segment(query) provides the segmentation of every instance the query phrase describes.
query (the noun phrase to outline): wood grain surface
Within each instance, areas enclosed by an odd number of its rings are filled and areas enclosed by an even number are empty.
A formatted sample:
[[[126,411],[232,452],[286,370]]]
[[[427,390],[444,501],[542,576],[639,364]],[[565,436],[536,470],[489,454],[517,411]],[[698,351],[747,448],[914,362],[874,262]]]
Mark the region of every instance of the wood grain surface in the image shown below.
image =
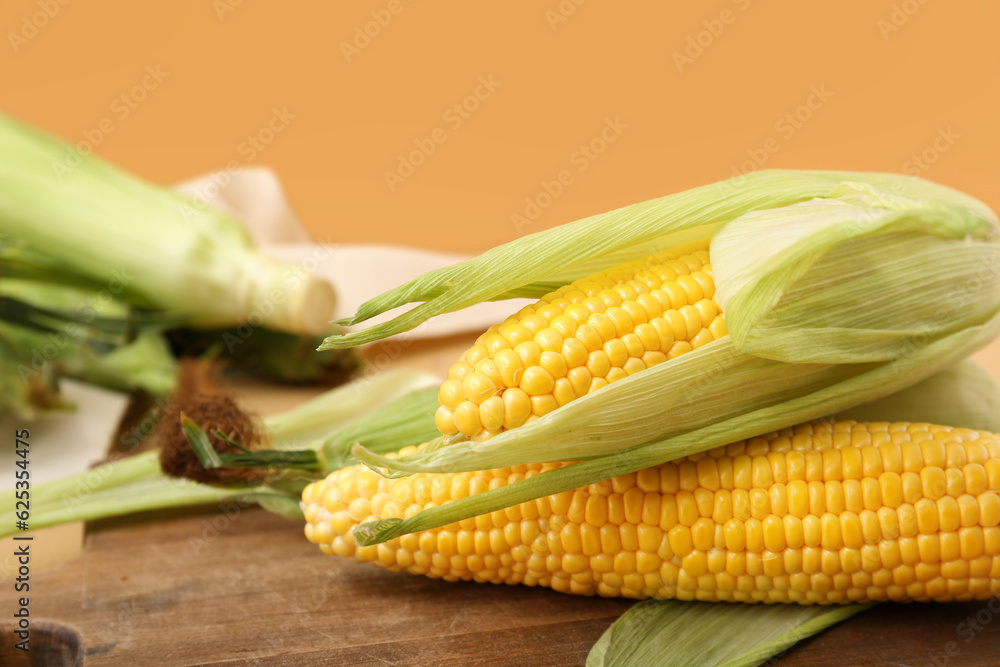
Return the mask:
[[[223,507],[219,510],[152,514],[91,524],[83,553],[74,561],[37,575],[31,614],[75,627],[83,637],[88,665],[132,667],[138,665],[455,665],[582,665],[590,648],[607,626],[633,603],[626,600],[575,597],[539,588],[435,581],[326,556],[302,538],[300,526],[256,508]],[[793,648],[776,664],[799,667],[825,665],[996,666],[1000,627],[987,603],[915,605],[884,604]]]
[[[31,615],[34,622],[48,621],[69,626],[80,634],[87,664],[129,667],[140,665],[349,665],[353,666],[418,665],[582,665],[590,648],[609,624],[632,605],[630,600],[573,597],[546,589],[442,582],[388,571],[327,556],[303,538],[301,525],[255,509],[231,504],[201,510],[154,513],[88,524],[83,552],[66,563],[32,575]],[[879,665],[950,667],[1000,665],[1000,620],[993,622],[1000,601],[991,608],[987,603],[909,605],[885,604],[795,646],[773,663],[785,666]],[[414,345],[403,363],[438,370],[466,341],[460,338],[440,344]],[[273,388],[247,384],[242,390],[248,402],[264,411],[280,402],[287,406],[288,392],[275,399]],[[1000,366],[996,344],[980,357],[996,372]],[[295,397],[301,401],[310,391],[300,391]],[[0,616],[7,619],[12,610],[4,608]],[[0,627],[2,642],[10,640]]]

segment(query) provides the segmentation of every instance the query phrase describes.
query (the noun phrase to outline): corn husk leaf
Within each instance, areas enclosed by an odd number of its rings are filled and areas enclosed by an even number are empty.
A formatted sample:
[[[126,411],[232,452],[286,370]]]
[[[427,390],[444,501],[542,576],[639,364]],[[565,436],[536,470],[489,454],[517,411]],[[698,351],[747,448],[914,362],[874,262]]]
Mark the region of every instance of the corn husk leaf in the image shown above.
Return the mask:
[[[967,359],[913,386],[875,401],[851,408],[835,415],[835,419],[850,419],[861,422],[870,421],[902,421],[931,423],[1000,433],[1000,389],[995,378],[982,365],[971,359]]]
[[[520,238],[461,263],[426,274],[363,304],[353,317],[338,321],[344,325],[355,325],[400,306],[415,303],[421,304],[383,324],[328,338],[321,349],[349,347],[379,340],[411,329],[434,316],[507,295],[518,289],[521,296],[542,295],[535,283],[547,282],[543,290],[599,270],[693,240],[709,236],[732,220],[752,212],[776,209],[816,198],[825,201],[850,194],[850,187],[869,187],[881,201],[933,199],[951,215],[978,221],[982,229],[996,225],[995,215],[984,204],[957,191],[919,179],[889,174],[776,170],[761,171],[622,208]]]
[[[682,667],[752,667],[760,664],[802,639],[870,608],[875,605],[849,605],[837,607],[784,605],[753,605],[671,601],[661,602],[647,601],[636,604],[613,624],[596,643],[587,659],[586,667],[613,667],[634,665]]]
[[[352,432],[369,434],[377,427],[381,433],[386,423],[395,423],[394,414],[405,413],[407,419],[415,422],[419,433],[427,432],[426,421],[418,420],[410,407],[413,399],[408,397],[415,392],[424,397],[421,409],[428,404],[426,393],[420,394],[419,390],[437,385],[440,381],[436,375],[409,369],[398,370],[365,376],[328,391],[296,407],[264,418],[264,425],[274,447],[280,449],[294,449],[306,442],[333,437],[341,437],[350,425]],[[390,415],[379,409],[388,404],[395,405]],[[374,419],[365,419],[373,413],[379,415]],[[373,442],[366,437],[364,442]],[[390,451],[373,445],[383,451]],[[431,410],[436,410],[436,402]]]
[[[62,410],[72,408],[60,397],[57,374],[51,366],[44,366],[36,373],[26,373],[21,359],[0,330],[0,415],[15,415],[21,417],[29,417],[39,412],[45,411]]]
[[[333,353],[323,353],[315,350],[324,336],[320,335],[296,335],[264,328],[255,329],[248,336],[245,328],[237,327],[226,329],[194,329],[185,327],[168,332],[168,339],[177,356],[191,356],[218,361],[228,369],[250,373],[254,376],[286,384],[320,383],[331,386],[343,383],[349,375],[361,366],[361,356],[354,350],[346,350]]]
[[[0,345],[4,348],[5,370],[0,371],[6,381],[20,387],[13,391],[27,397],[18,401],[1,401],[0,411],[27,417],[39,411],[67,408],[58,396],[58,378],[69,377],[117,391],[143,390],[154,396],[167,396],[176,382],[176,362],[160,331],[176,323],[176,316],[166,313],[138,312],[121,301],[86,288],[54,282],[4,277],[0,282]]]
[[[146,332],[139,335],[132,341],[105,354],[97,354],[83,346],[67,352],[63,365],[62,374],[88,383],[123,392],[129,392],[141,389],[153,396],[166,397],[175,388],[177,368],[175,360],[161,335]]]
[[[729,332],[737,349],[754,355],[796,363],[858,363],[896,359],[923,342],[989,320],[997,313],[1000,300],[1000,236],[994,214],[967,206],[947,206],[940,198],[920,199],[897,196],[864,183],[846,183],[833,190],[830,198],[813,200],[774,210],[753,212],[724,227],[711,241],[713,272]]]
[[[428,441],[438,433],[433,417],[437,404],[438,387],[434,386],[415,390],[398,398],[382,409],[376,410],[356,419],[337,431],[335,435],[326,441],[318,452],[322,470],[327,473],[358,462],[350,455],[355,444],[363,444],[366,450],[383,453],[394,452],[414,443]]]

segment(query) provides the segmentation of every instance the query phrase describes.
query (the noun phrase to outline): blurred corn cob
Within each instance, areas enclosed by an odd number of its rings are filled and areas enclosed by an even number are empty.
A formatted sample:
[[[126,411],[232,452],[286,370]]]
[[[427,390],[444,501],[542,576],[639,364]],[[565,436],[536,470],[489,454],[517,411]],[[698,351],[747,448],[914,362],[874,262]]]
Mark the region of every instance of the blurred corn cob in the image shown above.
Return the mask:
[[[142,182],[91,155],[80,157],[71,169],[62,162],[73,150],[61,141],[0,114],[0,299],[33,311],[30,323],[9,308],[0,308],[0,371],[19,399],[0,402],[0,410],[30,416],[34,411],[61,405],[57,389],[60,374],[118,389],[142,389],[163,397],[173,385],[173,364],[163,333],[169,329],[175,351],[207,353],[282,380],[313,381],[327,378],[329,369],[349,366],[353,356],[331,358],[298,349],[315,347],[318,335],[328,333],[334,298],[332,286],[300,267],[274,261],[259,252],[240,222],[171,191]],[[14,378],[7,364],[28,371],[32,379]],[[117,326],[114,339],[100,325]],[[145,339],[133,344],[140,332]],[[31,326],[44,319],[44,326]]]
[[[65,174],[56,170],[69,150],[65,143],[7,117],[0,118],[0,233],[24,245],[24,251],[102,288],[114,289],[123,299],[141,306],[186,314],[197,327],[222,327],[245,323],[254,311],[273,329],[295,333],[319,333],[325,329],[332,307],[332,286],[296,268],[269,259],[257,251],[243,225],[219,212],[199,205],[177,193],[142,182],[91,155],[81,157],[79,165]]]

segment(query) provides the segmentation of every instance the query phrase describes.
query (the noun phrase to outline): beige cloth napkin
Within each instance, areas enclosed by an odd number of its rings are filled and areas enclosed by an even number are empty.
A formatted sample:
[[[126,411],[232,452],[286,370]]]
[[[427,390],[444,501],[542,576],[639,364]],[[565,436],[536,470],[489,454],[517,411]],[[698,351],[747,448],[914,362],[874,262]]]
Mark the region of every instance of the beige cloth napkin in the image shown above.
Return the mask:
[[[331,282],[337,293],[337,303],[331,320],[351,316],[364,301],[429,271],[463,261],[468,256],[409,248],[388,244],[317,244],[309,241],[309,235],[291,208],[278,179],[268,168],[244,168],[230,177],[222,188],[209,176],[180,184],[176,189],[191,196],[204,198],[214,206],[244,222],[251,235],[264,252],[282,261],[309,268],[315,267],[315,274]],[[501,321],[530,302],[519,299],[499,302],[488,302],[434,318],[406,335],[415,338],[445,336],[467,331],[483,331],[495,322]],[[406,309],[405,307],[370,320],[365,326],[387,320]]]

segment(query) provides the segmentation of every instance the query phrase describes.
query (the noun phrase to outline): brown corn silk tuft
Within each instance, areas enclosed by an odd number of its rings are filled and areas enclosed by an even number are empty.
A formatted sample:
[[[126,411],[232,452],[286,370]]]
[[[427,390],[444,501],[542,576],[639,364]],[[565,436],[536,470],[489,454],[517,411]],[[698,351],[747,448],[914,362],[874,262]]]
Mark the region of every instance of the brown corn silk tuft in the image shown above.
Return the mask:
[[[239,453],[237,449],[214,433],[217,429],[248,449],[258,448],[268,439],[257,416],[240,407],[232,394],[220,387],[217,382],[218,365],[187,359],[181,362],[177,388],[171,398],[155,435],[160,454],[160,466],[166,474],[208,484],[260,481],[268,477],[268,471],[260,469],[231,467],[207,469],[200,462],[181,428],[182,415],[188,417],[204,429],[216,451],[222,454]]]

